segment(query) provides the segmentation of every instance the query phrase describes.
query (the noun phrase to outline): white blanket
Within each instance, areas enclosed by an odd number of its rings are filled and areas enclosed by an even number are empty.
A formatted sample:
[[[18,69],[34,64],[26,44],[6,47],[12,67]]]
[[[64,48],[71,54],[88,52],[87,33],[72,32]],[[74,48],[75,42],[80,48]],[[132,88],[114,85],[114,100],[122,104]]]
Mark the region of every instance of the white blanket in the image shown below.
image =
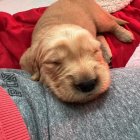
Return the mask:
[[[0,11],[8,12],[8,13],[12,14],[23,11],[30,10],[28,9],[43,7],[48,6],[57,0],[0,0]]]
[[[0,0],[0,11],[4,11],[12,14],[22,11],[28,10],[34,8],[43,7],[48,6],[54,2],[58,0]],[[115,12],[123,8],[129,4],[132,0],[96,0],[101,6],[109,12],[111,12],[109,13]]]

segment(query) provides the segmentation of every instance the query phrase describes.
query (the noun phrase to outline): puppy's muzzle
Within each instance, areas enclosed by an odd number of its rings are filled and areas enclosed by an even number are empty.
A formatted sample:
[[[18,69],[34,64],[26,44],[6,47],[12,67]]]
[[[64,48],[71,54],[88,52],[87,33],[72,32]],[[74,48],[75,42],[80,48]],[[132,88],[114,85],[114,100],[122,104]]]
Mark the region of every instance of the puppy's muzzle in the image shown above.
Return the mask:
[[[80,91],[84,93],[86,93],[91,91],[95,88],[97,81],[96,79],[93,79],[89,80],[83,81],[75,85],[75,88]]]

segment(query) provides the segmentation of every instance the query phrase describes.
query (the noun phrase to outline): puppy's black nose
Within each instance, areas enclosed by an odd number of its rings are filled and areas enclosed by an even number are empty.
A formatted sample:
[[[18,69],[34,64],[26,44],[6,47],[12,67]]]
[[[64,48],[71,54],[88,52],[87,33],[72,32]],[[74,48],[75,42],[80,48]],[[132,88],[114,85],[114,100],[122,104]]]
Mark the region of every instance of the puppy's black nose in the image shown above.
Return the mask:
[[[92,91],[95,87],[97,80],[93,79],[91,80],[81,82],[78,84],[76,84],[76,88],[80,91],[84,92],[84,93]]]

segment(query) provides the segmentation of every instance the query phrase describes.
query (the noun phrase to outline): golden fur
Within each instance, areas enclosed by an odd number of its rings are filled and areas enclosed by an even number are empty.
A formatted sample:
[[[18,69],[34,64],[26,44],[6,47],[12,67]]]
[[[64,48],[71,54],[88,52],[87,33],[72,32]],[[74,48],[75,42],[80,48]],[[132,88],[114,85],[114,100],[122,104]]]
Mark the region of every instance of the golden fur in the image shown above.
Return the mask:
[[[110,84],[110,74],[108,64],[106,63],[110,61],[111,54],[109,48],[101,49],[103,47],[107,47],[107,44],[103,38],[104,37],[97,36],[97,33],[108,32],[113,33],[116,37],[122,41],[127,42],[131,42],[133,39],[133,35],[118,24],[124,24],[127,22],[111,16],[106,12],[93,0],[59,0],[48,8],[44,13],[38,22],[34,30],[32,38],[32,43],[30,48],[28,48],[21,58],[20,62],[22,69],[26,70],[32,74],[32,79],[40,81],[51,89],[57,97],[64,101],[69,102],[86,102],[91,100],[107,90]]]

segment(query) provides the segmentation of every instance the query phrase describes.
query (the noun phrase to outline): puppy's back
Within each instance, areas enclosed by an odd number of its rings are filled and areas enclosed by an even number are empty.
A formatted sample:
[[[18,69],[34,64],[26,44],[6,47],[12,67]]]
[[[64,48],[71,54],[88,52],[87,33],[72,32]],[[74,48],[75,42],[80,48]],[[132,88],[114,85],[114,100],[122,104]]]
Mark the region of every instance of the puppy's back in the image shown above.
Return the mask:
[[[38,22],[35,28],[34,32],[36,32],[42,30],[42,29],[50,27],[61,24],[75,24],[80,26],[86,29],[92,33],[94,36],[96,33],[96,29],[92,19],[89,12],[87,12],[88,6],[88,1],[90,1],[91,0],[87,0],[85,3],[85,0],[58,0],[58,1],[50,6],[44,13]]]

